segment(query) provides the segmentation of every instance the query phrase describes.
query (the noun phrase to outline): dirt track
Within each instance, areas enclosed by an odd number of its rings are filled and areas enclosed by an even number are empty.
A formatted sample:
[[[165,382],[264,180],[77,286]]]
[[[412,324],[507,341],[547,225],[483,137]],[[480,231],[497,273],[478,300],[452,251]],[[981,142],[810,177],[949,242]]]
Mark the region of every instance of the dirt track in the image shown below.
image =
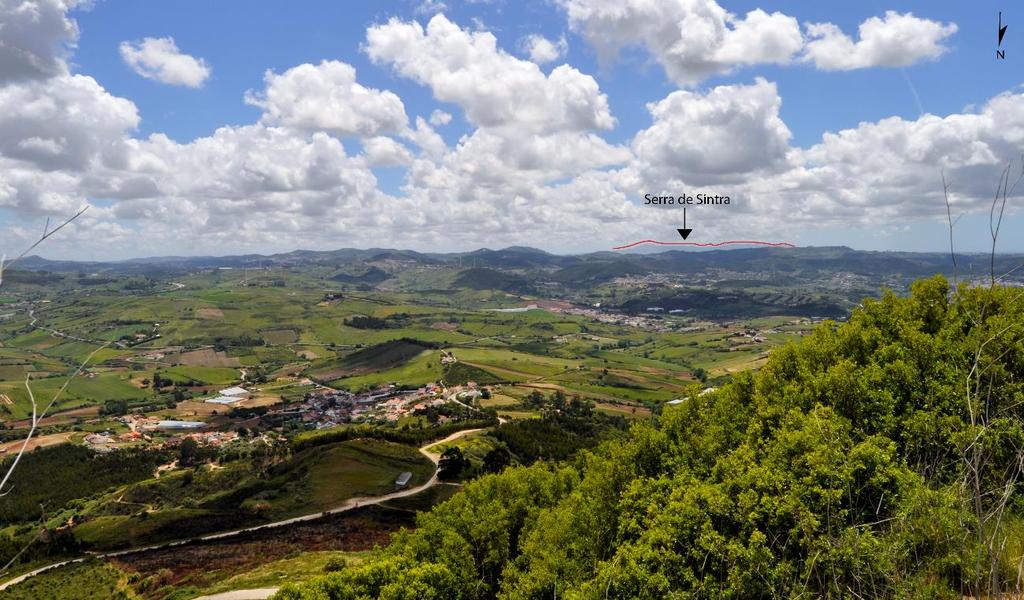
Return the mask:
[[[413,495],[439,484],[436,467],[441,455],[428,451],[431,447],[449,442],[459,438],[483,430],[478,428],[458,431],[441,440],[434,441],[420,447],[419,451],[435,464],[435,471],[429,481],[419,486],[377,496],[351,498],[340,506],[327,510],[261,525],[224,532],[125,550],[93,554],[99,558],[113,558],[138,553],[176,547],[194,543],[221,540],[241,535],[315,520],[327,516],[347,512],[359,507],[378,505],[388,501]],[[0,591],[17,584],[32,576],[63,566],[84,560],[84,557],[44,566],[0,584]]]

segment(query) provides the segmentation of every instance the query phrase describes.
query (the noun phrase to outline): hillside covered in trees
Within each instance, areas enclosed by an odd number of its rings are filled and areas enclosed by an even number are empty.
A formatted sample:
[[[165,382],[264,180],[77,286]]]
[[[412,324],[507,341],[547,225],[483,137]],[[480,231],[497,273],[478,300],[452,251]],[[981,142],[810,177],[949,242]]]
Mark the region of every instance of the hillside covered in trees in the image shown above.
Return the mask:
[[[1024,459],[1024,291],[1010,288],[953,288],[939,277],[915,283],[911,297],[867,301],[842,326],[826,321],[810,338],[777,350],[758,374],[744,375],[713,393],[698,395],[696,386],[685,402],[668,408],[655,423],[635,425],[627,437],[611,440],[570,463],[540,463],[485,476],[466,485],[463,492],[419,517],[417,529],[403,532],[367,561],[298,586],[285,586],[278,598],[462,598],[937,597],[980,596],[1021,588],[1024,557],[1024,498],[1018,484]]]

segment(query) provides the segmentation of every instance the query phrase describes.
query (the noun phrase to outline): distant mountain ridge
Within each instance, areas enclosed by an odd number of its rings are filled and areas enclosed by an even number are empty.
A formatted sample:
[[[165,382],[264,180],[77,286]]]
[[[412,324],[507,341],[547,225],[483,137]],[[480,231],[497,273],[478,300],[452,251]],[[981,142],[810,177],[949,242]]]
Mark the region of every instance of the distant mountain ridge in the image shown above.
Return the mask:
[[[336,275],[336,280],[378,283],[389,273],[411,266],[444,267],[468,272],[459,280],[462,286],[477,288],[487,280],[502,280],[501,288],[523,289],[527,282],[507,275],[500,277],[486,270],[517,274],[570,286],[599,284],[620,277],[662,273],[685,274],[705,273],[709,270],[789,274],[807,271],[832,271],[879,277],[890,275],[916,277],[953,272],[949,253],[922,253],[855,250],[844,246],[722,249],[699,251],[674,249],[647,253],[623,253],[607,251],[573,255],[560,255],[529,247],[515,246],[497,250],[485,248],[462,253],[425,253],[409,250],[374,248],[365,249],[345,248],[327,251],[298,250],[270,255],[247,254],[243,255],[182,257],[176,256],[138,258],[111,262],[54,260],[31,256],[19,261],[16,269],[62,273],[100,273],[138,275],[221,268],[246,269],[322,266],[355,269]],[[989,254],[957,254],[958,271],[962,277],[980,277],[989,273]],[[1002,254],[996,256],[996,272],[1003,273],[1024,262],[1024,254]]]
[[[672,314],[685,318],[724,320],[778,315],[841,318],[865,298],[878,296],[885,289],[905,294],[914,281],[939,274],[953,275],[953,261],[948,253],[858,251],[847,247],[749,248],[703,250],[670,249],[659,252],[598,252],[576,255],[559,255],[524,246],[455,253],[425,253],[408,250],[379,248],[320,251],[299,250],[269,255],[252,254],[220,257],[152,257],[113,262],[52,261],[36,256],[27,258],[4,277],[12,284],[49,285],[66,280],[72,286],[124,285],[128,289],[143,289],[157,281],[183,281],[188,275],[216,272],[215,280],[248,285],[286,286],[289,279],[308,277],[329,289],[418,293],[439,291],[469,303],[494,301],[525,304],[537,298],[556,299],[653,319]],[[956,279],[987,283],[991,276],[990,254],[958,254]],[[995,275],[1010,274],[1005,283],[1024,287],[1024,255],[997,255]],[[146,278],[151,281],[124,282],[133,278]]]

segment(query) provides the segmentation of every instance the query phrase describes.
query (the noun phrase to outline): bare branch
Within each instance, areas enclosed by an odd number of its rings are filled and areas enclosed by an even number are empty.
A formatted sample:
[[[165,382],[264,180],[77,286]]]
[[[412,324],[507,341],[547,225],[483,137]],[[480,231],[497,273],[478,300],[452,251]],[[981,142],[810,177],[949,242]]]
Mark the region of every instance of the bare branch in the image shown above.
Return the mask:
[[[48,230],[49,218],[47,220],[43,235],[31,245],[23,251],[17,256],[5,265],[0,260],[0,284],[2,284],[2,279],[3,271],[24,257],[38,246],[44,241],[53,235],[78,218],[88,210],[89,206],[86,205],[76,213],[52,230]]]
[[[1010,171],[1013,164],[1007,165],[1000,178],[1000,183],[997,187],[993,202],[990,208],[990,233],[992,240],[990,256],[990,270],[991,286],[995,285],[996,281],[995,270],[995,263],[996,245],[1008,198],[1014,191],[1024,177],[1024,157],[1022,157],[1021,171],[1011,185],[1010,180]]]
[[[47,405],[40,412],[30,384],[30,374],[26,373],[25,385],[32,407],[32,416],[29,431],[14,459],[0,480],[0,497],[7,493],[4,489],[33,437],[40,421],[49,411],[61,396],[75,376],[79,375],[86,365],[100,349],[110,344],[107,342],[92,352],[64,382],[60,389],[56,392]],[[49,226],[50,222],[47,218],[41,237],[9,262],[6,259],[6,253],[0,258],[0,285],[2,285],[4,271],[38,246],[44,241],[84,214],[89,207],[88,204],[52,230]]]
[[[32,404],[33,412],[29,431],[13,461],[0,481],[0,496],[5,495],[4,487],[12,475],[17,465],[28,446],[39,424],[67,388],[74,377],[78,376],[98,351],[110,345],[106,343],[93,350],[71,375],[67,377],[62,385],[40,413],[37,409],[37,404],[29,382],[30,375],[26,374],[25,386]]]
[[[949,198],[949,193],[950,185],[947,183],[943,168],[940,172],[943,185],[943,191],[947,215],[949,234],[950,251],[953,267],[953,282],[955,287],[957,283],[957,264],[954,246],[954,228],[956,221],[953,220],[951,213],[951,206]],[[957,221],[960,220],[958,216]]]

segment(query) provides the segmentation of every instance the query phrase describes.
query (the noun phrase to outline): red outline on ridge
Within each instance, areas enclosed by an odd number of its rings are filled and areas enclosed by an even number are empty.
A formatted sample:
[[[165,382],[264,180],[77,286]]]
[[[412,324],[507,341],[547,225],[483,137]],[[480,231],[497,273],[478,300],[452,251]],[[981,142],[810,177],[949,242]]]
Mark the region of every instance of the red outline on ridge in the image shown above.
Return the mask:
[[[626,245],[613,247],[612,250],[623,250],[644,244],[669,245],[685,245],[701,247],[717,247],[726,245],[741,244],[759,245],[775,247],[784,247],[795,248],[796,246],[789,242],[772,242],[752,240],[731,240],[719,242],[706,242],[666,241],[658,241],[649,239],[635,242]]]

